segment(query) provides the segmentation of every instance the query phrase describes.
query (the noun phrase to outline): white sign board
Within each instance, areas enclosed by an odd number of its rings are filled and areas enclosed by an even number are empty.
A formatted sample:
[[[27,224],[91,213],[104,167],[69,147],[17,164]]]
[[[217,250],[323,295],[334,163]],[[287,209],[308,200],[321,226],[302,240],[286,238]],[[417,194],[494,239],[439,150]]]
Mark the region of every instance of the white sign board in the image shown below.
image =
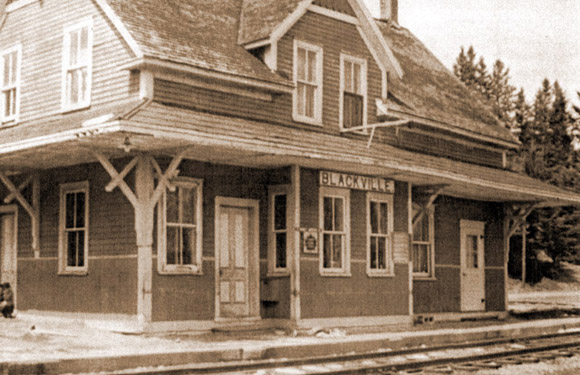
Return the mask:
[[[320,171],[320,185],[341,188],[369,191],[393,194],[395,189],[394,181],[378,177],[371,177],[325,171]]]

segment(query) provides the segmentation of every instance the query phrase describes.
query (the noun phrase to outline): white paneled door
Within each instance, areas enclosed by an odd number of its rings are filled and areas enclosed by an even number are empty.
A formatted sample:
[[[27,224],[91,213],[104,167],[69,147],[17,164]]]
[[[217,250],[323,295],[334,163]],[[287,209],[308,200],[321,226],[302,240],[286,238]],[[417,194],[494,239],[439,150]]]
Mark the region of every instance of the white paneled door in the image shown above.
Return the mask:
[[[485,285],[484,250],[485,243],[484,238],[485,223],[482,222],[462,220],[460,224],[461,230],[461,305],[462,311],[468,312],[473,311],[485,311]]]

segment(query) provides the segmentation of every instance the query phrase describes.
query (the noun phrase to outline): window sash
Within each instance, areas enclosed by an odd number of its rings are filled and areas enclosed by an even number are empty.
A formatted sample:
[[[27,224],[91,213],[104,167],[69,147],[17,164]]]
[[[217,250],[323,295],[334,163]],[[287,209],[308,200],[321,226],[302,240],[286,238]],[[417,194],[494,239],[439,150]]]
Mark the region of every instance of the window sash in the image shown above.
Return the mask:
[[[296,85],[294,97],[294,116],[297,121],[315,122],[317,125],[322,119],[322,48],[295,39],[294,58],[294,81]]]
[[[88,182],[80,182],[61,185],[60,190],[60,220],[59,225],[60,229],[59,240],[59,273],[85,274],[88,269],[88,245],[89,217],[88,213],[89,201],[89,195]]]
[[[20,45],[2,53],[0,62],[2,67],[0,88],[1,98],[1,117],[3,121],[15,120],[18,112],[19,100],[18,95],[20,79],[21,52]]]
[[[341,108],[340,123],[341,128],[346,129],[363,126],[366,121],[367,93],[366,80],[367,76],[366,60],[341,53],[340,86],[340,104]]]
[[[347,238],[346,233],[346,201],[345,197],[339,196],[329,196],[325,195],[323,198],[323,205],[322,256],[322,268],[325,270],[345,270],[346,242]],[[338,239],[340,242],[340,248],[335,247]]]
[[[434,211],[430,210],[422,216],[420,220],[413,225],[413,232],[411,244],[412,248],[412,253],[413,275],[416,277],[429,277],[433,276],[433,251],[434,247],[433,240],[434,221],[433,212]],[[417,214],[421,208],[418,206],[414,205],[413,210],[413,215]]]
[[[63,109],[73,109],[84,106],[89,104],[90,98],[92,66],[92,20],[89,19],[71,27],[65,28],[64,37],[63,74]]]

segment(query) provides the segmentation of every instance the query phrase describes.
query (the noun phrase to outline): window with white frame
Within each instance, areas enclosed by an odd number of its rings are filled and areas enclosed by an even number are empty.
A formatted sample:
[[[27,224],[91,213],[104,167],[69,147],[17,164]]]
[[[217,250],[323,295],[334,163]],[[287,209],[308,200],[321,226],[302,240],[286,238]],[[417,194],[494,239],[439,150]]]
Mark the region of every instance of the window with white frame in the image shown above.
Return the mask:
[[[294,81],[296,86],[294,96],[293,110],[294,118],[297,121],[320,125],[322,124],[322,77],[323,55],[321,47],[297,40],[294,41]]]
[[[320,272],[324,275],[350,275],[350,190],[320,187],[320,215],[321,237],[320,264]]]
[[[202,181],[197,179],[181,178],[172,182],[175,191],[166,190],[158,207],[158,236],[159,240],[158,269],[160,273],[201,273],[202,262]]]
[[[272,273],[288,272],[288,255],[289,233],[288,229],[289,225],[288,215],[289,199],[289,186],[284,185],[272,186],[269,189],[269,272]]]
[[[393,265],[392,248],[393,214],[393,195],[374,193],[369,192],[367,195],[367,272],[369,276],[383,276],[392,275],[394,271]]]
[[[341,111],[340,120],[341,127],[345,129],[362,126],[366,123],[367,115],[366,116],[367,100],[367,62],[366,60],[343,54],[341,54],[340,61],[340,73],[341,77],[340,86],[340,113]]]
[[[84,182],[64,184],[60,186],[59,251],[59,272],[65,274],[86,273],[88,269],[88,237],[89,219],[88,215],[89,209],[88,203],[89,195],[89,183],[86,181]]]
[[[432,206],[430,209],[418,216],[413,226],[412,245],[413,276],[418,277],[433,277],[433,260],[434,238],[434,211]],[[422,209],[419,205],[413,204],[413,217],[419,215]]]
[[[63,110],[73,110],[89,106],[90,102],[92,67],[93,26],[93,21],[89,18],[75,25],[66,27],[64,31],[63,66],[63,97],[62,104]]]
[[[1,119],[3,123],[12,121],[16,121],[19,113],[20,99],[20,85],[21,63],[21,46],[19,45],[1,52],[1,62],[0,60],[2,74],[1,91]]]

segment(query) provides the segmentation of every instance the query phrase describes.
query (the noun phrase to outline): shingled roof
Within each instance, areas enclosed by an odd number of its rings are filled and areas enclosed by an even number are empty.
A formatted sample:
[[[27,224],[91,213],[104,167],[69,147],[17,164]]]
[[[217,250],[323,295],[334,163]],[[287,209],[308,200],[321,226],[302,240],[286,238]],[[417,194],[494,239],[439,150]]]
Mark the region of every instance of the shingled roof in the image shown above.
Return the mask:
[[[269,70],[266,66],[237,43],[240,14],[243,0],[107,0],[107,2],[126,27],[139,46],[146,57],[179,63],[209,70],[288,86],[293,83]]]
[[[287,17],[297,9],[300,4],[305,2],[305,0],[243,0],[243,3],[240,18],[240,26],[238,42],[243,45],[268,38],[277,26],[281,24]]]
[[[467,88],[407,29],[382,21],[377,21],[381,31],[390,47],[405,73],[402,80],[389,80],[388,93],[388,107],[399,112],[444,124],[450,127],[480,134],[517,144],[516,140],[509,130],[502,126],[486,106],[469,92]]]

